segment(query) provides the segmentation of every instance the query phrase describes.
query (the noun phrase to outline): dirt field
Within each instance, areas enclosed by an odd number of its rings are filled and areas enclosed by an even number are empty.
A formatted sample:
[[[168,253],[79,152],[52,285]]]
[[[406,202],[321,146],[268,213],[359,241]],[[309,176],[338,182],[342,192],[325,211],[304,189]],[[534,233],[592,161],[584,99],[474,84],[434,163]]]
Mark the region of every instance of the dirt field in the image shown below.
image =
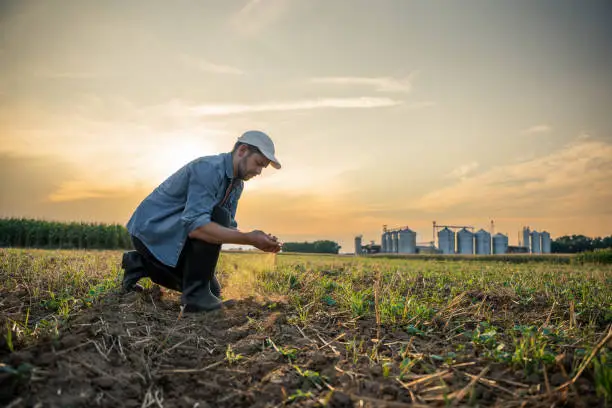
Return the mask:
[[[92,306],[71,314],[59,325],[56,334],[10,349],[6,335],[0,345],[0,404],[12,407],[235,407],[319,406],[342,407],[475,406],[526,407],[576,406],[589,407],[604,406],[604,399],[596,394],[593,369],[576,376],[578,356],[573,347],[567,347],[540,370],[529,371],[491,358],[474,338],[467,339],[455,331],[451,322],[462,314],[474,314],[487,307],[504,310],[517,321],[554,314],[546,302],[522,305],[510,296],[506,298],[477,292],[464,292],[454,298],[428,321],[417,326],[383,323],[377,310],[365,317],[355,317],[347,310],[333,306],[305,317],[288,296],[242,297],[233,308],[200,315],[180,315],[177,293],[154,286],[142,293],[122,294],[114,289],[93,302]],[[21,316],[28,291],[2,291],[1,307],[5,321]],[[30,319],[40,321],[45,315],[45,309],[32,307]],[[478,322],[463,322],[465,329],[477,330]],[[597,336],[604,340],[597,351],[609,346],[601,331]],[[606,328],[606,321],[596,324],[602,330]],[[20,334],[13,330],[13,340]],[[491,319],[490,324],[503,324]]]

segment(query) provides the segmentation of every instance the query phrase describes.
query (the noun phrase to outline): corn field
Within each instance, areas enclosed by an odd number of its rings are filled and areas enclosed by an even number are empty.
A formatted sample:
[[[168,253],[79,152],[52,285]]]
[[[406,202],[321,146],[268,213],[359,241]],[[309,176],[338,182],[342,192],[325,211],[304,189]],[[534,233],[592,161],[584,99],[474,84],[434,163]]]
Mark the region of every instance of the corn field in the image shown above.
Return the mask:
[[[127,249],[132,247],[128,231],[124,226],[117,224],[109,224],[74,222],[66,223],[20,218],[0,219],[0,247],[42,248],[55,249]]]

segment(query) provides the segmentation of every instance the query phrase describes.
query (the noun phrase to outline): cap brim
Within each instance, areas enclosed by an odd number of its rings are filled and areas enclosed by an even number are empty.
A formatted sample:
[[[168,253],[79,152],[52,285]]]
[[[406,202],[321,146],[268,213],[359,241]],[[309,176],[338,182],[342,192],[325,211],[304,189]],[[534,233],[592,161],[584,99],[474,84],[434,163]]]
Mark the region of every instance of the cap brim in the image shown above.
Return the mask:
[[[281,165],[277,158],[272,154],[271,154],[268,152],[262,151],[260,150],[265,157],[269,160],[272,167],[278,170],[279,169],[281,169]]]

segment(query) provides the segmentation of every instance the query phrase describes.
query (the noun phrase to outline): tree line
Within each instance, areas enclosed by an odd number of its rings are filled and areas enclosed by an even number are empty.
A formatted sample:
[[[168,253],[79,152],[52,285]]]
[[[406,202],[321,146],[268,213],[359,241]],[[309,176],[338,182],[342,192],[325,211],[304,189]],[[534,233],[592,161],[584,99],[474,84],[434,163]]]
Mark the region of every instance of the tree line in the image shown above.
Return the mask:
[[[69,249],[131,249],[132,245],[128,231],[122,224],[111,224],[75,222],[68,223],[21,218],[0,218],[0,247],[62,248]],[[591,251],[598,249],[612,248],[612,236],[591,238],[583,235],[561,236],[551,242],[551,253],[577,253]],[[283,246],[283,252],[322,253],[338,254],[341,247],[337,242],[326,240],[319,240],[312,242],[286,242]]]
[[[283,245],[283,252],[290,252],[313,253],[323,253],[338,254],[341,247],[338,243],[333,241],[327,240],[320,240],[312,242],[285,242]]]
[[[76,222],[67,223],[21,218],[0,219],[0,247],[50,248],[71,249],[130,249],[132,245],[128,231],[124,226],[117,224],[90,223]]]
[[[563,236],[558,238],[551,242],[551,252],[556,253],[577,253],[589,251],[593,251],[597,249],[601,249],[612,248],[612,236],[591,238],[583,235],[572,235],[570,236]]]

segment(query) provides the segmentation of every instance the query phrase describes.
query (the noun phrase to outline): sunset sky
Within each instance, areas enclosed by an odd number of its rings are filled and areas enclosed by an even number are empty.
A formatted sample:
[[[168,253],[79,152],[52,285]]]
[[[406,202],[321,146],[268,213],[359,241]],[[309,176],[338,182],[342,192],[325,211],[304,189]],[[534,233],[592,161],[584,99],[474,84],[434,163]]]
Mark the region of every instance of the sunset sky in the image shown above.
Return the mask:
[[[241,229],[263,229],[286,241],[324,239],[339,241],[345,251],[352,251],[354,235],[379,242],[382,225],[412,227],[419,242],[432,240],[431,222],[488,228],[491,218],[513,245],[523,224],[559,236],[572,233],[594,236],[612,235],[612,3],[608,1],[223,0],[213,1],[0,1],[0,215],[59,220],[75,220],[126,223],[135,207],[157,184],[191,159],[230,150],[239,134],[250,129],[264,130],[273,138],[283,170],[266,169],[260,178],[247,182],[236,216]]]

